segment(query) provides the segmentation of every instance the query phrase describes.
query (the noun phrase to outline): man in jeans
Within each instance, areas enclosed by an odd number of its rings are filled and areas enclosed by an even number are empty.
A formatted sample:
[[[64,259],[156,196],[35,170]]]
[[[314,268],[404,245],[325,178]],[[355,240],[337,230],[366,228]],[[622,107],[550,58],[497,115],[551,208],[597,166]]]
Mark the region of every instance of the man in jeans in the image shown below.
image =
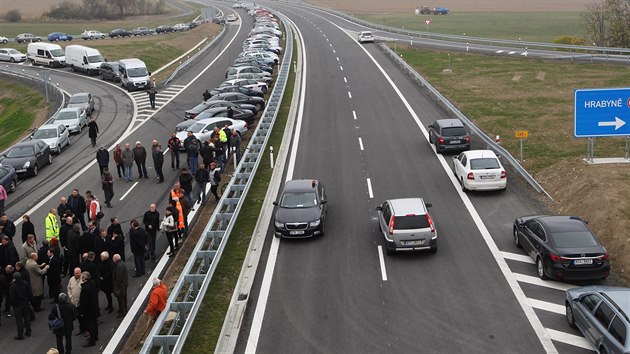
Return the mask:
[[[172,169],[179,169],[179,156],[180,140],[181,139],[177,138],[175,131],[171,135],[170,139],[168,141],[168,148],[170,152],[171,158],[171,165]]]
[[[187,153],[188,163],[190,169],[193,175],[195,174],[198,168],[198,158],[199,152],[201,148],[201,144],[199,140],[198,140],[191,131],[187,132],[187,137],[184,141],[184,147]]]
[[[199,168],[195,174],[196,183],[193,195],[195,199],[193,202],[191,199],[191,204],[194,205],[195,201],[200,201],[201,205],[205,205],[206,201],[206,185],[210,180],[210,175],[209,171],[205,168],[205,164],[202,162],[199,163]]]
[[[121,155],[123,163],[123,171],[124,179],[128,181],[126,182],[131,182],[132,180],[132,169],[134,161],[134,155],[133,150],[130,149],[130,144],[126,143],[124,148],[122,151]]]

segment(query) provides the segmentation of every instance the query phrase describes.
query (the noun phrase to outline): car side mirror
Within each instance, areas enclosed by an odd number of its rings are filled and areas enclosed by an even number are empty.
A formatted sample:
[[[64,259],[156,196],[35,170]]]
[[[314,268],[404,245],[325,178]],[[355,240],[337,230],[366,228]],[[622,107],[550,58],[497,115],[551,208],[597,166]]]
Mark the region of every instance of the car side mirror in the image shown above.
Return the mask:
[[[432,128],[432,125],[427,125],[428,128]]]
[[[432,203],[425,203],[425,205],[427,208],[431,208],[432,207]]]
[[[455,160],[459,159],[458,158],[458,156],[453,156],[452,158]]]
[[[381,211],[382,210],[382,206],[380,205],[376,207],[375,210],[377,211]]]
[[[327,204],[327,200],[321,200],[320,204],[323,204],[321,205],[326,204]]]
[[[275,200],[272,204],[275,206],[278,206],[278,202],[276,201]]]

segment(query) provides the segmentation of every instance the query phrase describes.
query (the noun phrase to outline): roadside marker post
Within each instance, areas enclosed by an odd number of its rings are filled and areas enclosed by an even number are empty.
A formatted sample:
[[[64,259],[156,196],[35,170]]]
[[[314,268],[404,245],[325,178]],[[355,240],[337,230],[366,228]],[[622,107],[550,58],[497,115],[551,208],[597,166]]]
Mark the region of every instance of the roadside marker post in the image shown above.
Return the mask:
[[[273,146],[270,146],[270,165],[272,170],[274,167],[274,159],[273,150]]]
[[[515,131],[515,138],[517,138],[519,139],[520,151],[520,161],[524,161],[523,154],[523,141],[529,137],[529,131],[527,130],[517,130],[519,131]]]

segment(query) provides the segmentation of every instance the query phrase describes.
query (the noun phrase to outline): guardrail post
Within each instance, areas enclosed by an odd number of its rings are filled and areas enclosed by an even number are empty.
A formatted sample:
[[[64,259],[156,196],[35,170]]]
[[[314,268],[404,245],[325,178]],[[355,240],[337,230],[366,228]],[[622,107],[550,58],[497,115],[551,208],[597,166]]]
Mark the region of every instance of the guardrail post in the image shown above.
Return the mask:
[[[274,159],[273,150],[273,146],[270,146],[270,166],[272,170],[274,167]]]

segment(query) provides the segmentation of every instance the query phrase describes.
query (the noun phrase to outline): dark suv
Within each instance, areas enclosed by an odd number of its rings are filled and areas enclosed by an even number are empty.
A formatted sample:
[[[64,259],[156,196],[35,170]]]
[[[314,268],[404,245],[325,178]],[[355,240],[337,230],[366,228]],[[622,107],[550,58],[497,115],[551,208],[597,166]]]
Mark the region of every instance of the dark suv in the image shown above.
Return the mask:
[[[275,236],[286,238],[301,238],[324,235],[327,206],[326,192],[322,183],[317,180],[304,179],[300,180],[293,180],[286,182],[283,192],[278,202],[273,203],[276,207],[274,218]]]
[[[175,31],[172,26],[168,25],[161,25],[156,28],[156,33],[160,34],[161,33],[171,33],[175,32]]]
[[[429,141],[436,146],[436,150],[439,154],[445,151],[464,151],[470,149],[470,137],[463,123],[458,119],[442,119],[440,120],[436,120],[433,124],[428,126],[429,130]]]
[[[116,82],[120,82],[121,80],[119,72],[119,66],[118,62],[103,62],[100,67],[99,72],[99,77],[103,80],[108,80]]]

